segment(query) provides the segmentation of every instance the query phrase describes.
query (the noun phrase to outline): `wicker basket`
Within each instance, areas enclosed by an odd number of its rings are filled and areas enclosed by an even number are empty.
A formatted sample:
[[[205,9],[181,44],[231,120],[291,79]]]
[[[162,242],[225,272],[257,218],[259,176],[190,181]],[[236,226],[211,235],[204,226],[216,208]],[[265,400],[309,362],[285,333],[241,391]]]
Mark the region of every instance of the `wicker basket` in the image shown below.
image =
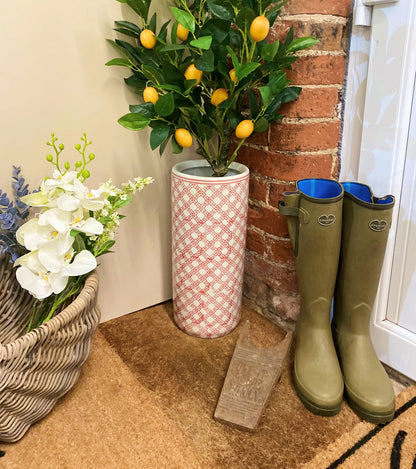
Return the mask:
[[[6,258],[0,256],[0,441],[15,442],[21,438],[32,424],[40,420],[50,412],[58,399],[70,390],[78,379],[82,365],[90,353],[92,337],[101,317],[96,302],[98,287],[98,274],[94,271],[87,277],[84,287],[78,296],[58,314],[48,322],[28,333],[25,333],[33,304],[33,297],[21,289],[15,277],[14,270]]]

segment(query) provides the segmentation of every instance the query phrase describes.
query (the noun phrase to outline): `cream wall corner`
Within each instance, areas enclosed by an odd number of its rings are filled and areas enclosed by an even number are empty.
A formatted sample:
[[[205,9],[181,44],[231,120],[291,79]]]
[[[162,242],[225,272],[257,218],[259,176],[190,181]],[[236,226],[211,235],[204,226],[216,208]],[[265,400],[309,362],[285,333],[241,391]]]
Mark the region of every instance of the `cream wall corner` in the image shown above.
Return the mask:
[[[192,156],[190,150],[179,157],[171,155],[169,147],[163,158],[150,150],[147,130],[139,133],[127,131],[117,123],[117,119],[128,111],[128,104],[138,103],[138,98],[128,90],[122,79],[130,74],[124,68],[104,66],[105,62],[118,55],[104,38],[114,38],[113,21],[121,19],[136,20],[125,6],[114,0],[75,0],[63,2],[21,0],[3,4],[0,19],[0,80],[1,103],[0,126],[1,130],[0,147],[1,160],[0,187],[9,193],[12,164],[20,165],[31,188],[37,187],[41,179],[50,174],[53,167],[44,160],[49,148],[44,145],[53,131],[65,145],[64,158],[74,161],[76,156],[74,146],[84,131],[93,142],[91,149],[97,157],[91,168],[92,176],[88,183],[92,188],[111,177],[116,184],[138,176],[152,176],[156,182],[143,190],[123,212],[128,217],[122,222],[114,252],[101,258],[99,303],[103,314],[103,321],[164,301],[171,297],[170,184],[170,169],[176,162]],[[162,21],[168,13],[166,0],[158,0]]]

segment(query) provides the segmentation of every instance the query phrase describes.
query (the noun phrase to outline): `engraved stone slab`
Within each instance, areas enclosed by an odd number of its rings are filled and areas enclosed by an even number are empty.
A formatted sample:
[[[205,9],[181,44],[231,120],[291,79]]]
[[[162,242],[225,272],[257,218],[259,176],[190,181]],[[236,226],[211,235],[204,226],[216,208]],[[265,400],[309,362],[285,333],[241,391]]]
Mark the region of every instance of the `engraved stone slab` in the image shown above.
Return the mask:
[[[234,426],[244,430],[254,431],[260,419],[272,390],[282,371],[293,337],[292,332],[287,333],[285,337],[277,346],[266,349],[255,347],[250,341],[250,323],[248,320],[243,327],[237,342],[214,415],[214,419],[223,423]]]

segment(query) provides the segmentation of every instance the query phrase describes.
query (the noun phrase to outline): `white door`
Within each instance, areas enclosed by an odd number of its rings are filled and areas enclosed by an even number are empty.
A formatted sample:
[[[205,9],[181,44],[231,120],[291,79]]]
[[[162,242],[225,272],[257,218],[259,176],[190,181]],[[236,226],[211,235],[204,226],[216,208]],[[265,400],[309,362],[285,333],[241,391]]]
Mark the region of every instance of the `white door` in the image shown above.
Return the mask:
[[[50,176],[52,167],[44,158],[50,150],[45,144],[53,131],[67,147],[61,157],[73,162],[77,156],[74,148],[83,132],[94,142],[90,148],[97,156],[91,167],[92,178],[87,183],[93,187],[110,178],[118,185],[137,176],[152,176],[156,181],[135,197],[132,203],[121,212],[127,217],[122,220],[114,252],[100,258],[100,284],[99,303],[105,320],[135,311],[171,298],[170,183],[170,167],[180,160],[167,151],[163,158],[150,150],[148,131],[131,132],[118,125],[117,119],[128,112],[128,105],[138,103],[138,98],[124,85],[123,78],[130,75],[126,68],[105,66],[106,62],[117,56],[117,52],[106,42],[106,38],[115,38],[114,20],[141,21],[128,7],[114,0],[73,0],[69,2],[45,0],[21,0],[17,2],[3,2],[0,18],[0,92],[1,100],[0,123],[0,188],[9,192],[13,164],[20,166],[31,187],[35,188],[43,177]],[[157,0],[158,18],[162,23],[169,15],[168,0]],[[190,152],[180,157],[190,159]]]
[[[341,175],[342,179],[352,178],[370,185],[377,196],[392,194],[397,198],[379,290],[375,305],[371,327],[372,338],[379,358],[392,368],[411,378],[416,380],[416,278],[416,197],[415,192],[416,170],[416,109],[415,86],[416,60],[416,15],[414,2],[410,0],[401,0],[391,5],[376,5],[373,10],[371,29],[364,31],[362,27],[354,28],[352,56],[348,81],[349,97],[353,95],[354,90],[365,89],[361,101],[347,98],[346,108],[345,145],[341,157],[341,164],[345,163]],[[349,153],[357,140],[361,142],[356,154]],[[356,72],[360,68],[366,72],[364,77]]]

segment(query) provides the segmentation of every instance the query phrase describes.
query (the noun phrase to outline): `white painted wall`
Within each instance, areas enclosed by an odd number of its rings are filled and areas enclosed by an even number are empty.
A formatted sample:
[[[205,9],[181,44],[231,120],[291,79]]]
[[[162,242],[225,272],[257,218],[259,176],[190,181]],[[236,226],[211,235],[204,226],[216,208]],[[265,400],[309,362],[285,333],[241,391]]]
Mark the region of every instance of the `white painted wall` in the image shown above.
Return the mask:
[[[94,143],[91,149],[97,157],[91,168],[92,176],[88,183],[92,188],[111,177],[116,184],[138,176],[153,176],[157,182],[144,189],[124,211],[127,218],[123,220],[114,253],[101,257],[99,303],[105,320],[135,311],[171,298],[170,187],[170,168],[175,163],[192,155],[190,151],[180,157],[170,155],[170,148],[163,158],[149,149],[148,130],[137,133],[126,130],[117,123],[117,119],[128,111],[128,104],[139,103],[138,98],[124,86],[123,78],[129,75],[128,69],[104,66],[106,62],[118,54],[104,39],[114,38],[113,21],[122,19],[137,20],[127,7],[114,0],[73,0],[69,2],[44,0],[19,0],[19,2],[3,2],[0,18],[0,148],[1,161],[0,187],[9,192],[12,164],[20,165],[31,187],[36,187],[42,178],[50,174],[52,166],[44,159],[49,150],[45,143],[53,131],[67,147],[63,154],[69,159],[77,157],[73,148],[84,131]],[[157,0],[157,8],[162,20],[168,19],[167,0]]]
[[[370,185],[378,197],[390,193],[395,195],[396,201],[382,275],[373,313],[371,333],[376,352],[380,359],[394,369],[411,378],[416,380],[416,317],[414,313],[416,299],[415,284],[416,272],[415,263],[416,241],[415,148],[415,124],[416,54],[414,46],[416,38],[416,4],[411,0],[402,0],[388,5],[376,5],[373,10],[371,27],[367,29],[357,26],[353,29],[351,56],[348,69],[346,110],[341,159],[341,179],[355,179]]]

